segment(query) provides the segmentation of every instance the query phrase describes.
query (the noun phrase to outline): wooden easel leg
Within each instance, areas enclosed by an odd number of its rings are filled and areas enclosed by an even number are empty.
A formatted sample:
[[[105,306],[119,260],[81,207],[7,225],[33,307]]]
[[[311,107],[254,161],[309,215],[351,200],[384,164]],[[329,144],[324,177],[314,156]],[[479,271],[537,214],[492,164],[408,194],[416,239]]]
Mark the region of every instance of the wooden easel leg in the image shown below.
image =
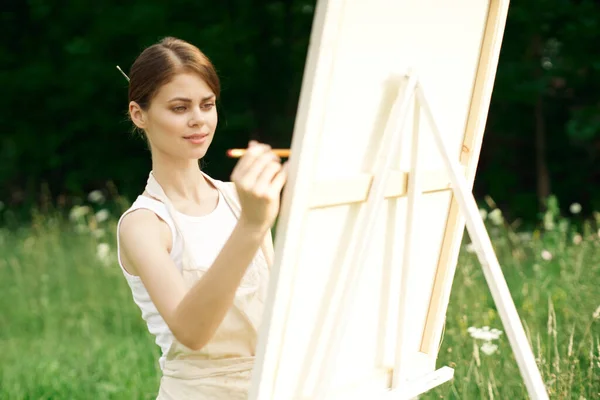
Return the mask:
[[[409,267],[412,263],[412,258],[413,241],[416,231],[418,208],[418,198],[421,193],[421,176],[419,173],[419,140],[420,118],[421,112],[418,101],[415,101],[414,106],[413,130],[411,138],[411,155],[409,175],[407,186],[407,201],[406,224],[402,254],[402,263],[400,281],[399,301],[395,350],[395,357],[392,381],[392,389],[401,387],[405,378],[406,364],[405,340],[404,327],[407,326],[406,310],[409,282]]]
[[[502,321],[529,394],[532,399],[537,400],[548,399],[548,395],[542,378],[536,363],[535,358],[527,338],[491,242],[480,214],[475,200],[464,176],[460,174],[458,162],[451,156],[438,127],[421,86],[417,84],[416,91],[416,97],[430,125],[436,143],[452,183],[454,194],[461,210],[465,215],[467,229],[474,245],[488,285]]]

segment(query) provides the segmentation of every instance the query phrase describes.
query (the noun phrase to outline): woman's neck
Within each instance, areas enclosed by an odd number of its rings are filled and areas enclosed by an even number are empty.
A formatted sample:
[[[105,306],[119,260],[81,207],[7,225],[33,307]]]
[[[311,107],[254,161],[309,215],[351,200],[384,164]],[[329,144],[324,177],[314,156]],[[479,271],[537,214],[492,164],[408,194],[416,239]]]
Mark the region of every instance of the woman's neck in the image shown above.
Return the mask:
[[[186,202],[190,201],[196,203],[200,203],[208,196],[211,191],[211,186],[204,177],[201,171],[197,160],[170,160],[163,157],[153,157],[152,166],[153,175],[171,201],[176,202],[182,201]]]

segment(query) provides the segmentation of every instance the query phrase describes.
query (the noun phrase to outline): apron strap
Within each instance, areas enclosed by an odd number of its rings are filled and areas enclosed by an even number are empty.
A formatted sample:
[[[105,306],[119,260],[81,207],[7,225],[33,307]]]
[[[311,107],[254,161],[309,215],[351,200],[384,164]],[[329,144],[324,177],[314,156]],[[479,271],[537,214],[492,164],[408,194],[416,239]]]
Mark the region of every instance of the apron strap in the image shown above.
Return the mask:
[[[163,203],[166,207],[174,223],[176,231],[182,240],[183,250],[182,260],[184,268],[188,269],[193,267],[194,263],[193,258],[180,227],[179,219],[172,203],[155,177],[151,170],[145,189],[150,195]],[[241,205],[238,197],[237,190],[233,182],[225,182],[213,179],[201,170],[204,177],[216,187],[220,192],[236,218],[239,219],[241,212]],[[269,230],[264,239],[261,245],[261,251],[269,269],[273,263],[274,254],[271,231]]]
[[[184,235],[181,229],[178,216],[172,203],[164,191],[162,187],[155,178],[153,173],[151,170],[145,189],[150,195],[163,203],[166,207],[169,214],[173,220],[177,234],[182,241],[182,261],[184,269],[191,269],[194,265],[194,261]]]

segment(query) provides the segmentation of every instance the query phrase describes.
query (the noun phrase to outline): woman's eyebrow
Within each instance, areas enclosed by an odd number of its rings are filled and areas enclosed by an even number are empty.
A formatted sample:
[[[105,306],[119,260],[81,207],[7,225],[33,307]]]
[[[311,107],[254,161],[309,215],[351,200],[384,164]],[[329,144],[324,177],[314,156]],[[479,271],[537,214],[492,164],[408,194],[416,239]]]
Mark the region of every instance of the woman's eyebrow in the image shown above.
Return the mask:
[[[178,101],[189,102],[193,101],[191,99],[183,97],[177,97],[170,99],[169,102]],[[201,99],[202,102],[213,98],[216,96],[213,94],[206,96]]]

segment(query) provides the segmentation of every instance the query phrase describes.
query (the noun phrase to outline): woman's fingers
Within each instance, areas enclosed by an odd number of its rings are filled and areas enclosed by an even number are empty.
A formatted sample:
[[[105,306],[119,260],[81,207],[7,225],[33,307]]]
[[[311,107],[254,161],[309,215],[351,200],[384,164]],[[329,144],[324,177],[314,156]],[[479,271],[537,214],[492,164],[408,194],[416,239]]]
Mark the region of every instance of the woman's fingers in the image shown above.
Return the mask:
[[[246,174],[247,170],[250,169],[258,157],[270,150],[270,146],[262,144],[254,144],[250,141],[248,149],[244,155],[239,159],[234,168],[231,175],[231,181],[237,181]]]
[[[269,186],[268,191],[269,191],[268,195],[272,198],[279,197],[281,191],[287,180],[288,174],[288,162],[285,162],[273,178]]]
[[[231,175],[231,180],[235,183],[238,188],[256,198],[271,199],[279,198],[281,190],[287,179],[287,162],[282,167],[280,158],[271,151],[271,147],[267,145],[250,142],[247,152],[240,159],[236,165]]]
[[[260,175],[267,165],[271,163],[279,163],[278,157],[272,153],[267,152],[262,154],[254,160],[253,164],[245,171],[243,175],[240,179],[240,185],[246,190],[250,190],[255,187],[258,179]]]
[[[270,193],[270,187],[275,176],[280,171],[282,167],[279,161],[271,161],[264,167],[257,178],[255,183],[253,192],[259,197],[269,197]]]

